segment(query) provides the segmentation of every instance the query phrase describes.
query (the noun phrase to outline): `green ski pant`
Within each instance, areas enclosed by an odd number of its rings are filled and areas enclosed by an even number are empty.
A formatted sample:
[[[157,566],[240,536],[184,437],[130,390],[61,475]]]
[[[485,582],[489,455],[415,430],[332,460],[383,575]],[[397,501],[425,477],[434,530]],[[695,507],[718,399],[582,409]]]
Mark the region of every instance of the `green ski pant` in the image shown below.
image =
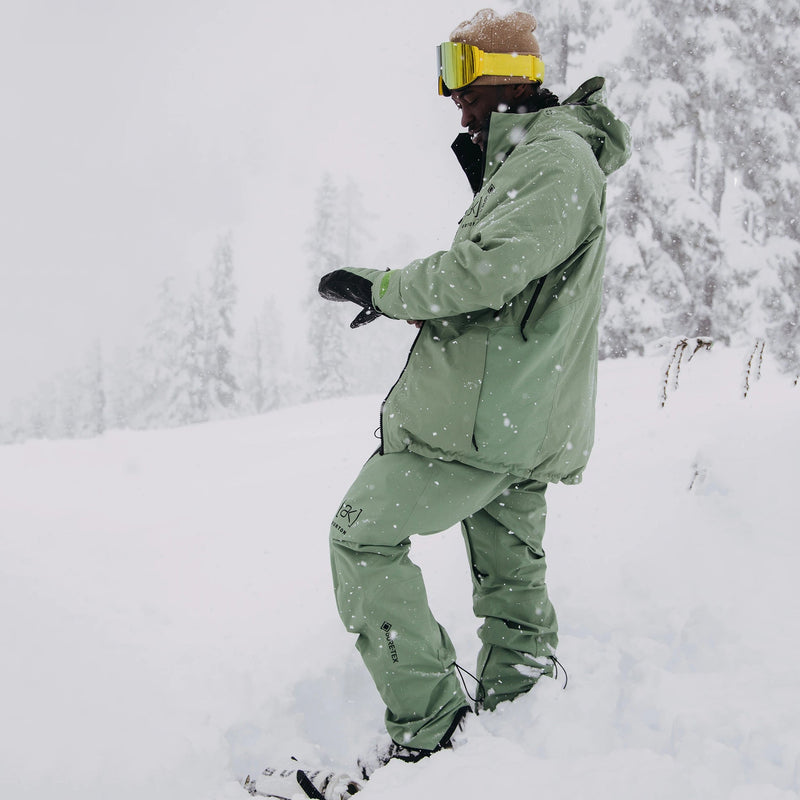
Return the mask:
[[[478,657],[479,705],[488,710],[529,690],[542,674],[552,674],[551,656],[557,646],[557,621],[545,587],[545,559],[542,547],[546,511],[545,484],[405,452],[373,456],[365,465],[334,516],[330,540],[334,587],[339,613],[348,631],[358,635],[356,644],[386,706],[386,727],[394,742],[431,751],[447,738],[459,711],[468,704],[455,671],[455,650],[446,632],[431,613],[421,572],[409,557],[411,535],[439,533],[461,522],[471,565],[474,613],[484,620],[479,630],[482,646]]]

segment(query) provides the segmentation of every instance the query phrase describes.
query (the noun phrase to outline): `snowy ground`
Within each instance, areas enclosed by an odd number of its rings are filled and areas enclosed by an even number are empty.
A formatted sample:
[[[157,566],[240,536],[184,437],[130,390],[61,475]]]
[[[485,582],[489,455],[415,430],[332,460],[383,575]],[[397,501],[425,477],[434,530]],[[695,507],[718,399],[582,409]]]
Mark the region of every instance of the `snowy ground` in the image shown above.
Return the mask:
[[[345,765],[381,730],[382,708],[332,604],[326,542],[329,517],[364,459],[372,452],[379,397],[313,404],[255,418],[162,432],[118,433],[83,442],[38,442],[0,447],[0,797],[16,800],[246,800],[235,779],[287,753]],[[741,396],[747,353],[713,350],[683,364],[680,384],[659,407],[665,355],[601,364],[597,449],[581,487],[551,487],[547,538],[550,584],[562,627],[561,659],[570,673],[567,691],[551,681],[517,703],[475,720],[466,747],[413,766],[394,764],[376,774],[361,796],[366,800],[473,798],[772,800],[797,797],[800,786],[800,593],[796,577],[800,554],[797,507],[800,443],[800,388],[766,368],[746,400]],[[448,627],[464,665],[471,669],[477,649],[465,557],[455,530],[415,543],[437,617]]]

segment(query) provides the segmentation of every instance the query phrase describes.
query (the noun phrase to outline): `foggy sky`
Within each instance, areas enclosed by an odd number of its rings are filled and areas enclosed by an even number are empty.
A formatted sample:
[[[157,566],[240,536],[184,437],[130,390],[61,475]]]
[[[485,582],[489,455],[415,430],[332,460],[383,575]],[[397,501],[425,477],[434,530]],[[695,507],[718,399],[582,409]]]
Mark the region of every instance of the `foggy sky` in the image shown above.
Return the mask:
[[[375,236],[365,246],[363,266],[403,266],[383,261],[407,237],[408,259],[447,247],[470,192],[448,148],[459,128],[457,111],[436,93],[434,46],[484,4],[459,0],[429,0],[278,3],[271,0],[69,0],[5,0],[0,11],[0,94],[4,108],[0,137],[0,245],[2,249],[0,308],[0,411],[9,398],[25,394],[36,381],[81,362],[93,340],[99,339],[108,358],[118,344],[137,344],[161,280],[171,274],[187,283],[208,264],[216,238],[232,231],[242,316],[257,308],[266,294],[278,295],[283,306],[297,301],[304,258],[303,244],[316,188],[325,169],[341,182],[350,176],[361,188],[373,215],[369,225]],[[509,11],[511,3],[494,3],[496,10]]]

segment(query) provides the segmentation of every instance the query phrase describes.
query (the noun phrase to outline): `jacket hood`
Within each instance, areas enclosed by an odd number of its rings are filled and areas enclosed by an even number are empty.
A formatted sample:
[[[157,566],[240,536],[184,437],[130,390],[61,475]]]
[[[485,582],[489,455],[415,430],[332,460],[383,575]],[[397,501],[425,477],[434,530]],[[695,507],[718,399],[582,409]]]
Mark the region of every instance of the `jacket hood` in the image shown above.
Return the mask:
[[[586,81],[571,95],[559,105],[527,114],[492,113],[485,163],[479,147],[473,144],[468,134],[464,133],[458,136],[452,147],[475,192],[479,191],[483,182],[495,171],[517,145],[554,133],[572,130],[589,144],[602,171],[608,176],[627,162],[631,153],[631,140],[629,128],[605,104],[605,78],[595,77]]]
[[[595,77],[586,81],[558,107],[544,110],[534,124],[538,132],[548,126],[555,128],[572,130],[590,144],[600,167],[607,176],[627,163],[631,153],[631,139],[629,127],[617,117],[606,105],[605,78]]]

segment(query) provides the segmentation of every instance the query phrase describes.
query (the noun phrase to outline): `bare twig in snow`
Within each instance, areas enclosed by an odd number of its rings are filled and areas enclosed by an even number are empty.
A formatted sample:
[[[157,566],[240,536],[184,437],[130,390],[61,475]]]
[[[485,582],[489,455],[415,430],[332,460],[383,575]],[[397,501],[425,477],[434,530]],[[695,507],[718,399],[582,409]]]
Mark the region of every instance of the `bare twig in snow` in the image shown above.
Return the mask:
[[[698,337],[694,338],[682,337],[676,341],[666,369],[661,394],[661,407],[665,406],[670,390],[677,391],[679,384],[680,370],[685,352],[691,345],[692,349],[687,361],[691,360],[698,351],[711,349],[714,341],[708,337]]]
[[[746,399],[752,387],[760,378],[764,352],[766,343],[764,339],[757,338],[754,345],[747,362],[744,379],[744,391],[743,395]]]

